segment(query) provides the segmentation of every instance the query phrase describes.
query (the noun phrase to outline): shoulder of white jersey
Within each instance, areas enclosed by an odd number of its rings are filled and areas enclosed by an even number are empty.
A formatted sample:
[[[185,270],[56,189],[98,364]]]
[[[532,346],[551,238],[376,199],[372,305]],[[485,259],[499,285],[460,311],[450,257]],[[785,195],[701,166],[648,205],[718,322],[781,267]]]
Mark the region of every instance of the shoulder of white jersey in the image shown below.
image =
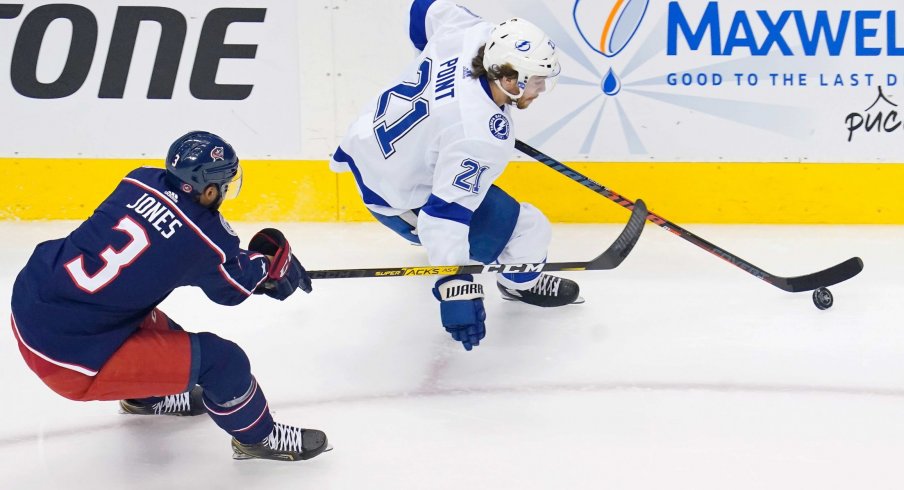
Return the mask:
[[[500,107],[495,104],[488,93],[488,82],[480,79],[473,79],[468,76],[462,83],[463,93],[459,107],[463,137],[470,140],[483,141],[492,146],[511,149],[514,145],[514,136],[511,116],[508,107]]]
[[[446,29],[463,29],[485,21],[465,7],[459,5],[449,0],[413,0],[409,14],[409,38],[416,49],[422,51],[435,34]]]
[[[514,149],[513,137],[511,144],[488,138],[470,138],[466,137],[446,145],[442,149],[443,154],[456,154],[467,155],[469,159],[475,160],[483,164],[488,165],[499,172],[511,161]]]

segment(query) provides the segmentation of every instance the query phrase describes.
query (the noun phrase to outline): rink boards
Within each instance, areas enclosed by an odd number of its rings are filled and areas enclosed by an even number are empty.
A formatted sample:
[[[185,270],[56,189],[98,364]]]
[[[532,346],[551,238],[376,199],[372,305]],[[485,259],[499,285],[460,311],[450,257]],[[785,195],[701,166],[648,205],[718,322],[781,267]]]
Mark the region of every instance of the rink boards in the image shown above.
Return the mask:
[[[459,1],[493,23],[517,15],[534,21],[556,41],[564,70],[557,87],[525,111],[513,114],[514,135],[631,199],[644,198],[653,210],[677,222],[742,223],[904,223],[904,208],[896,184],[902,181],[904,119],[897,113],[904,93],[904,12],[895,0],[800,0],[791,8],[747,0],[683,2],[556,0],[484,2]],[[0,78],[0,135],[0,219],[83,219],[129,169],[142,164],[159,164],[170,142],[188,130],[203,129],[219,133],[237,149],[247,175],[242,199],[223,208],[235,220],[357,221],[371,219],[360,203],[350,175],[332,175],[326,163],[352,120],[413,58],[408,35],[408,0],[382,0],[373,2],[250,0],[238,7],[213,0],[186,3],[175,0],[62,3],[25,0],[0,8],[0,69],[11,76]],[[515,155],[499,184],[518,198],[535,204],[556,222],[622,222],[625,212],[525,158]]]
[[[904,201],[900,197],[900,183],[904,181],[904,166],[891,164],[685,163],[574,163],[570,166],[631,199],[643,198],[652,210],[678,223],[801,223],[904,224]],[[372,219],[361,203],[351,174],[331,173],[326,161],[251,161],[243,161],[245,176],[241,197],[224,205],[223,212],[232,220],[269,221],[364,221]],[[4,176],[0,196],[0,219],[84,219],[130,169],[159,163],[147,160],[36,159],[1,159]],[[627,211],[538,163],[512,162],[498,184],[517,198],[537,205],[554,222],[624,222]]]

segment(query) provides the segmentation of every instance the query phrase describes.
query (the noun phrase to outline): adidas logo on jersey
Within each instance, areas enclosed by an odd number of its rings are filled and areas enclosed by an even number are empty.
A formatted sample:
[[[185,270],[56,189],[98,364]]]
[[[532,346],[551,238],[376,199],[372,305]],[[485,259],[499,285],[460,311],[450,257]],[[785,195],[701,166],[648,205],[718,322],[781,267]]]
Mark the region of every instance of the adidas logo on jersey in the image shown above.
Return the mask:
[[[178,195],[172,191],[167,190],[164,193],[167,197],[171,199],[174,203],[178,203]]]

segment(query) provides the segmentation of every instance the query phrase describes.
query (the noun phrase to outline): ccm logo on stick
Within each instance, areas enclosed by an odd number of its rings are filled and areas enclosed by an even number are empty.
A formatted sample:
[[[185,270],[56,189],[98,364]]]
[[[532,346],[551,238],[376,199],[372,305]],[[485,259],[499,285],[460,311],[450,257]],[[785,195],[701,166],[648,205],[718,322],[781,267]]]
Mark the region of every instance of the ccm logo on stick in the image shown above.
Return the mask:
[[[81,5],[60,3],[40,6],[27,13],[22,20],[12,53],[10,73],[13,88],[22,96],[38,99],[56,99],[68,97],[80,90],[87,78],[95,57],[99,29],[97,17],[87,8]],[[98,94],[99,98],[122,99],[141,23],[155,23],[161,29],[147,95],[147,99],[171,99],[188,29],[186,16],[172,8],[153,6],[121,6],[117,9]],[[255,59],[257,44],[225,44],[225,36],[230,25],[236,23],[263,23],[266,15],[266,8],[218,8],[212,10],[204,17],[189,83],[189,91],[194,98],[205,100],[244,100],[250,95],[253,85],[216,84],[219,62],[224,59]],[[46,83],[38,79],[37,68],[43,45],[46,54],[55,50],[44,46],[48,28],[58,20],[67,21],[71,28],[68,50],[61,71],[55,80]],[[0,21],[20,17],[23,4],[0,4]],[[65,46],[55,51],[64,52]]]

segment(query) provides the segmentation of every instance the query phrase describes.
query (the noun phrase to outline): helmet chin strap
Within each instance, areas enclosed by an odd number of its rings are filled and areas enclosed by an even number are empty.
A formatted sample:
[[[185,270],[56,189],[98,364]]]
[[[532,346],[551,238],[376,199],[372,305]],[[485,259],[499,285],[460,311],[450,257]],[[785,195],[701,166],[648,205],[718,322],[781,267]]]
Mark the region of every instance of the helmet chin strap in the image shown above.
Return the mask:
[[[516,95],[512,94],[505,90],[501,84],[500,79],[499,79],[494,80],[494,81],[498,88],[507,96],[514,101],[516,101],[520,99],[524,93],[524,90],[522,89],[519,94]]]

